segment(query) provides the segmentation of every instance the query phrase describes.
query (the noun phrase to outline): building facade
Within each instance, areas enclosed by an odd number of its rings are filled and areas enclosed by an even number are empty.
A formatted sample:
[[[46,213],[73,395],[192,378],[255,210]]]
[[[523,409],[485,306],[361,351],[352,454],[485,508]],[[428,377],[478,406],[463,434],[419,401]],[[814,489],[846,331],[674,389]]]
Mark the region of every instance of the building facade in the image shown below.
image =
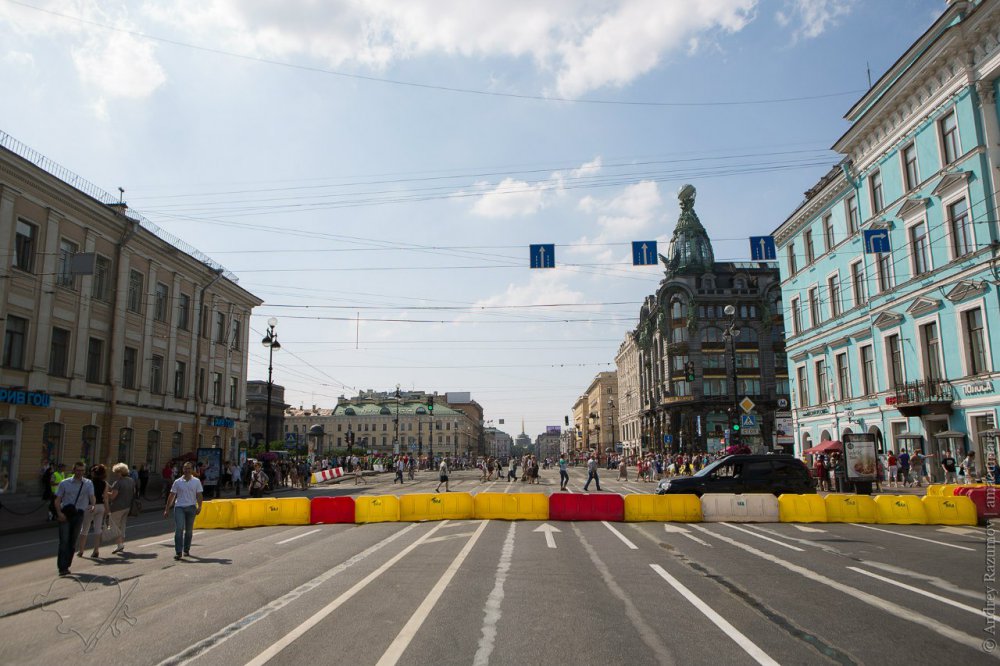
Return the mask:
[[[643,451],[716,451],[737,440],[730,437],[731,427],[739,418],[742,443],[760,452],[775,446],[776,413],[788,405],[788,382],[778,269],[765,262],[715,262],[711,243],[694,210],[695,188],[686,184],[679,194],[681,213],[666,255],[661,257],[666,273],[655,294],[646,298],[640,310],[637,328],[627,335],[635,338],[638,349],[638,396],[641,414],[641,445]],[[739,406],[746,397],[751,402]]]
[[[602,456],[617,451],[620,440],[616,433],[618,429],[618,411],[617,396],[618,380],[616,371],[605,371],[597,374],[586,390],[575,403],[573,409],[573,426],[576,430],[575,451],[577,455],[584,455],[592,450]]]
[[[617,431],[623,454],[627,456],[634,456],[640,453],[642,442],[641,395],[639,384],[639,350],[635,333],[628,332],[620,347],[615,359],[618,382],[617,393]]]
[[[996,170],[1000,165],[1000,127],[995,99],[1000,68],[1000,7],[995,3],[949,2],[945,12],[846,114],[852,127],[833,145],[844,160],[806,193],[806,199],[774,233],[782,271],[788,350],[793,372],[796,447],[800,452],[825,440],[838,440],[848,433],[873,433],[880,451],[922,448],[929,454],[976,452],[983,461],[997,425],[998,373],[992,350],[1000,333]]]
[[[270,432],[266,437],[267,423],[268,401],[267,392],[268,382],[261,380],[252,380],[247,383],[246,396],[247,413],[250,436],[249,441],[256,445],[267,441],[273,443],[281,441],[285,431],[284,424],[285,410],[291,406],[284,402],[284,387],[277,384],[272,384],[272,392],[270,404]]]
[[[248,439],[246,400],[248,324],[252,308],[262,302],[238,285],[235,277],[193,249],[180,244],[124,204],[0,132],[0,255],[7,262],[0,288],[4,333],[0,378],[0,474],[6,474],[12,491],[38,492],[39,471],[50,462],[124,463],[153,469],[200,446],[223,448],[225,458],[235,458]]]
[[[484,430],[484,438],[486,442],[486,455],[504,459],[510,456],[513,445],[513,440],[510,435],[493,427],[486,427]]]

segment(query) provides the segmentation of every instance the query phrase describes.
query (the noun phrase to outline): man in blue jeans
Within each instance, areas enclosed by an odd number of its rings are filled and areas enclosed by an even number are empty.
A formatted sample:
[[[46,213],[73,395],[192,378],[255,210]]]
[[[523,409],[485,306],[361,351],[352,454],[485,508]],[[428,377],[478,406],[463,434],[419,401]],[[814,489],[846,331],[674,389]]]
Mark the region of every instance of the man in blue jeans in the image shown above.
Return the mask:
[[[77,462],[73,468],[73,476],[60,482],[54,494],[54,508],[58,523],[59,544],[57,562],[59,576],[69,575],[77,538],[80,532],[85,511],[93,511],[96,503],[94,487],[92,481],[84,477],[84,462]]]
[[[167,517],[172,508],[175,527],[175,560],[180,560],[183,556],[190,556],[193,527],[196,515],[200,513],[203,500],[203,488],[199,479],[193,476],[193,465],[189,462],[185,462],[183,468],[183,475],[174,481],[164,511],[164,517]]]
[[[592,453],[587,462],[588,478],[583,488],[584,492],[587,492],[591,481],[595,481],[597,491],[601,491],[597,468],[598,465],[595,454]]]

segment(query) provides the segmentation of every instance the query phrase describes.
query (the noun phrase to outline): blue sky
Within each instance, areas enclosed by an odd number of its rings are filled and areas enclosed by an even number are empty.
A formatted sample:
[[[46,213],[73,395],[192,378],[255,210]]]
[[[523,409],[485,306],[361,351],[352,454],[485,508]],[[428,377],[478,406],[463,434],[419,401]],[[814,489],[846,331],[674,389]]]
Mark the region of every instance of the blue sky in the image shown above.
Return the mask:
[[[329,406],[362,388],[470,391],[492,421],[517,435],[522,417],[531,436],[562,421],[596,372],[609,369],[645,295],[654,292],[663,270],[630,266],[629,240],[669,240],[678,211],[675,193],[687,181],[698,187],[697,212],[713,240],[717,260],[748,259],[747,236],[770,233],[801,202],[803,194],[838,158],[828,149],[847,127],[842,115],[867,87],[866,66],[876,80],[945,8],[945,0],[569,0],[312,2],[305,0],[164,0],[153,2],[0,0],[0,129],[109,192],[123,186],[130,206],[238,274],[242,285],[265,301],[251,320],[250,377],[266,378],[266,351],[255,343],[273,315],[283,347],[276,358],[275,376],[292,404]],[[528,269],[528,244],[556,243],[557,269]]]

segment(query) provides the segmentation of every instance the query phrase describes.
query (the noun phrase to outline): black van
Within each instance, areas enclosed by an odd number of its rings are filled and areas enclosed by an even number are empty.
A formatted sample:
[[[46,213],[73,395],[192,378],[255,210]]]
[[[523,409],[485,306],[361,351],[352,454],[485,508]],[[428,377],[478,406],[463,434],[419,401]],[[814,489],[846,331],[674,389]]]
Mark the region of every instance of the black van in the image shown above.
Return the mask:
[[[802,461],[790,455],[730,455],[709,464],[694,475],[664,479],[659,482],[656,494],[694,494],[700,496],[705,493],[772,493],[777,496],[783,493],[816,493],[815,488],[807,468]]]

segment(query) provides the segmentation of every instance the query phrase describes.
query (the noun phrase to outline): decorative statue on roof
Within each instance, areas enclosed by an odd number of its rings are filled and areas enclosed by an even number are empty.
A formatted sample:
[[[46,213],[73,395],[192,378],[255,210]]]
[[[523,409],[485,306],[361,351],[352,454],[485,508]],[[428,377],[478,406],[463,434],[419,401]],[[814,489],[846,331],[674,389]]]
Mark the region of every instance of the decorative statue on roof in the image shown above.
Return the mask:
[[[667,277],[688,273],[699,274],[711,271],[714,261],[714,253],[707,233],[694,210],[696,187],[685,183],[678,192],[678,198],[681,210],[668,250],[667,256],[659,255],[666,268]]]

